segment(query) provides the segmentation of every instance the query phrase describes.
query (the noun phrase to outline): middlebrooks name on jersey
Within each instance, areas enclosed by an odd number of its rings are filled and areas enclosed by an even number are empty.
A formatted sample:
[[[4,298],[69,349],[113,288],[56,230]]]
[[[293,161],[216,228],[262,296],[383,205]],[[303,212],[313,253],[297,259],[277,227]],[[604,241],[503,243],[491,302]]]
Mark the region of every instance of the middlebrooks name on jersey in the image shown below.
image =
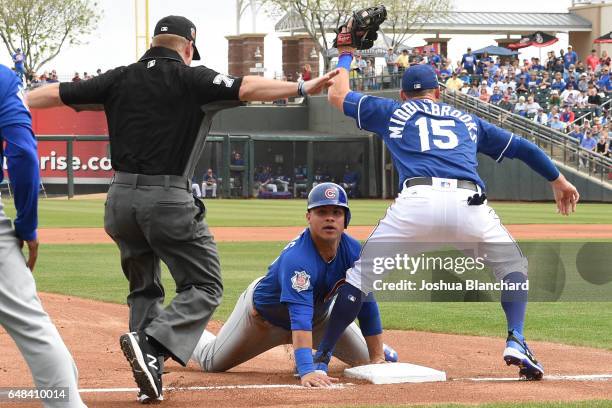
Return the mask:
[[[355,119],[359,128],[376,133],[383,139],[393,158],[394,164],[398,171],[401,191],[406,179],[414,177],[432,177],[469,180],[479,184],[484,191],[485,187],[477,172],[477,152],[483,153],[498,161],[506,157],[512,157],[513,149],[510,142],[517,137],[507,131],[497,127],[472,115],[456,109],[449,105],[428,99],[413,99],[402,103],[388,98],[381,98],[356,92],[349,92],[344,101],[344,114]]]
[[[269,266],[268,273],[258,284],[254,292],[253,299],[255,307],[264,318],[275,325],[290,330],[311,330],[312,319],[322,316],[327,310],[338,286],[344,281],[347,269],[351,268],[359,257],[361,247],[359,242],[343,232],[335,258],[329,262],[325,262],[321,257],[312,240],[308,227],[298,238],[288,244],[277,259]],[[297,305],[300,312],[298,317],[294,316],[290,319],[288,307]]]

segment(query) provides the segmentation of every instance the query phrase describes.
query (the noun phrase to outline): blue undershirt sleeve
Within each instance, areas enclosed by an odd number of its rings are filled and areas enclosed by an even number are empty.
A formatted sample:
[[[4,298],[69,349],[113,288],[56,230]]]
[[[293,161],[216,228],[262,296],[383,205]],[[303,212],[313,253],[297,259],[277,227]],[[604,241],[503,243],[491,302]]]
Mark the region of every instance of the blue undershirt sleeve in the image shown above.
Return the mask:
[[[8,171],[11,187],[13,191],[14,202],[17,212],[14,224],[17,237],[22,240],[27,241],[36,239],[38,197],[40,181],[36,139],[30,126],[21,124],[4,126],[0,130],[1,137],[7,142],[4,152],[7,160]]]

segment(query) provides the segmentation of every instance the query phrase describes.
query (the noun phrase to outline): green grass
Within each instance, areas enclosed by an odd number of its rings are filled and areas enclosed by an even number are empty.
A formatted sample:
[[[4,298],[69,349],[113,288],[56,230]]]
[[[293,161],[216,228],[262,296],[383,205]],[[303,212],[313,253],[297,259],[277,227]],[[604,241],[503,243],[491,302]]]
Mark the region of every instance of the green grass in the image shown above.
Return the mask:
[[[514,408],[518,407],[523,408],[608,408],[612,407],[612,400],[595,400],[591,401],[559,402],[532,402],[510,403],[503,403],[481,404],[476,405],[452,404],[415,405],[409,405],[413,408],[465,408],[469,407],[488,408]],[[396,408],[403,405],[377,405],[375,406],[361,406],[364,408]]]
[[[305,200],[252,200],[206,200],[208,222],[212,226],[304,226]],[[581,204],[576,213],[569,217],[562,217],[556,214],[554,203],[524,203],[492,202],[492,206],[505,224],[557,223],[582,224],[612,223],[610,216],[612,206],[608,204]],[[40,228],[63,227],[103,227],[104,200],[88,200],[75,198],[71,200],[59,199],[41,200],[39,204]],[[391,201],[385,200],[354,200],[350,203],[353,218],[352,225],[375,225],[384,214]],[[15,213],[13,204],[4,200],[8,216],[14,219]]]
[[[35,274],[38,290],[116,303],[125,303],[128,284],[121,271],[118,250],[113,244],[94,245],[45,245],[41,247]],[[505,320],[500,305],[496,303],[470,303],[380,302],[384,325],[388,329],[402,329],[488,336],[504,336]],[[577,302],[537,303],[529,304],[526,332],[529,339],[552,341],[562,343],[612,349],[609,336],[612,331],[612,302]],[[238,296],[255,277],[265,274],[268,264],[274,260],[285,243],[220,243],[219,248],[225,289],[223,302],[215,314],[214,319],[225,320],[233,308]],[[162,273],[168,302],[174,294],[174,284],[165,266]]]

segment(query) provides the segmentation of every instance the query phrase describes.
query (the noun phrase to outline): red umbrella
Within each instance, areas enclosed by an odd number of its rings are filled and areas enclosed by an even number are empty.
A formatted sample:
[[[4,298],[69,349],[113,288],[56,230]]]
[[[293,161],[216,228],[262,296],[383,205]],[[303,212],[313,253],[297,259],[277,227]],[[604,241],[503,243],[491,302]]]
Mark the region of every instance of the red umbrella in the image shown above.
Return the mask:
[[[527,36],[522,37],[517,43],[508,44],[508,48],[513,49],[518,49],[527,47],[531,46],[540,47],[545,47],[553,44],[557,42],[558,38],[548,34],[539,31]]]
[[[594,43],[612,43],[612,31],[608,33],[604,35],[603,35],[598,38],[594,40]]]

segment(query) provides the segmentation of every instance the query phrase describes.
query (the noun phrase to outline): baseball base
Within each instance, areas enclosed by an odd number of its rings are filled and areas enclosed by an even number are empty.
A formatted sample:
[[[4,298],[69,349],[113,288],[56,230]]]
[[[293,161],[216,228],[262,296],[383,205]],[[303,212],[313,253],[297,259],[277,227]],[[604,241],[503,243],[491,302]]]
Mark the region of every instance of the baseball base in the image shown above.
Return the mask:
[[[345,369],[344,374],[346,377],[359,379],[368,381],[374,384],[416,383],[427,382],[441,382],[446,381],[446,373],[427,367],[406,363],[389,363],[387,364],[372,364]]]

